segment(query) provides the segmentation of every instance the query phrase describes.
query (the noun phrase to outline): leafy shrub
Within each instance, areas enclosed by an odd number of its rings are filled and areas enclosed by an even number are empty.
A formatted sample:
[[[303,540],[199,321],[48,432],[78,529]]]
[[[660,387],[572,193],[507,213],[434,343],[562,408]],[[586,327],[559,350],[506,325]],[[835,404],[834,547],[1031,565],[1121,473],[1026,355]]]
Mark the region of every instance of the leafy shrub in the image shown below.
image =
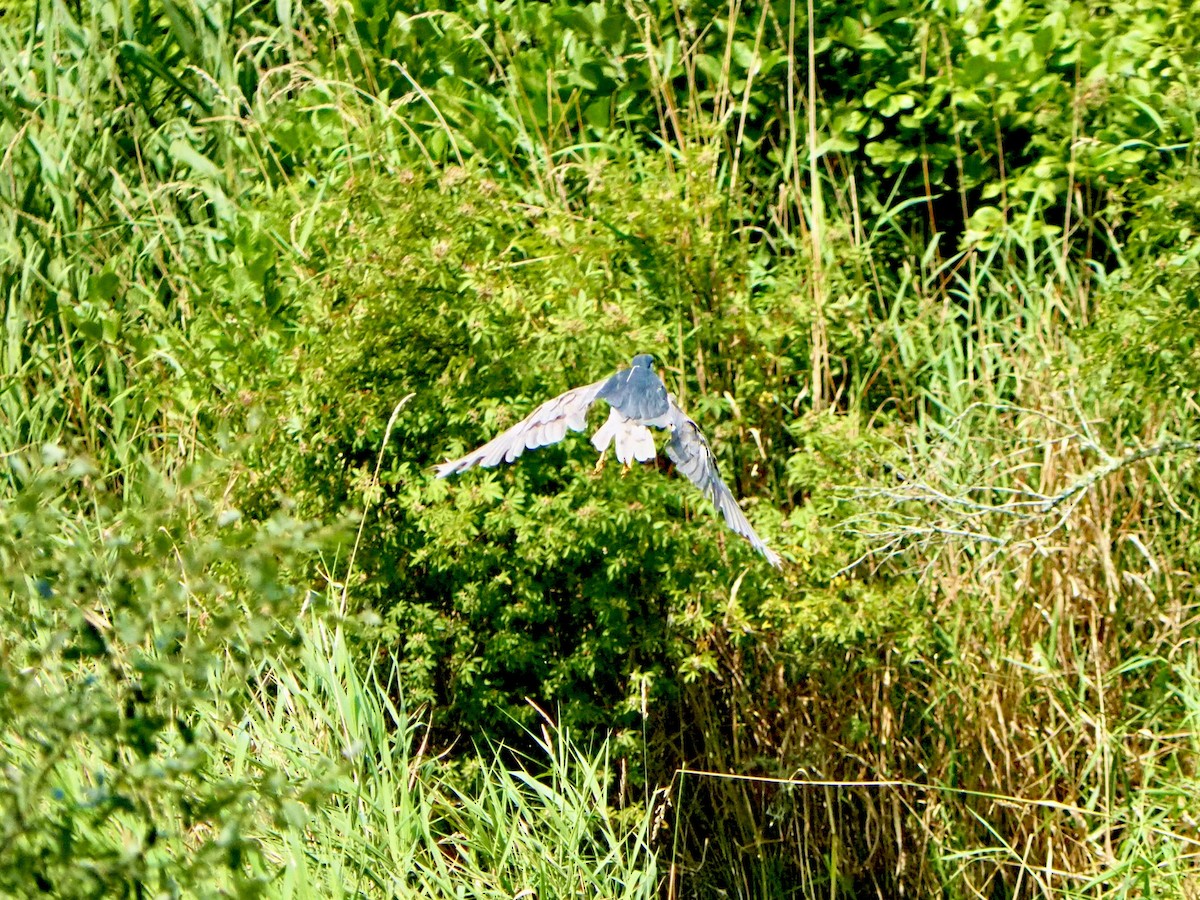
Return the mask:
[[[140,472],[138,503],[121,503],[89,463],[48,444],[41,458],[12,457],[0,515],[0,551],[6,601],[0,608],[0,769],[0,883],[7,896],[194,895],[222,887],[251,895],[272,877],[253,836],[265,823],[303,819],[305,807],[326,794],[319,760],[306,779],[291,780],[269,765],[229,764],[229,730],[266,660],[287,657],[297,637],[292,623],[309,592],[286,574],[327,542],[327,536],[283,514],[253,525],[214,497],[210,481],[194,472],[174,488],[151,469]]]
[[[714,676],[713,633],[740,620],[751,643],[759,627],[780,629],[799,645],[849,642],[891,627],[908,607],[908,588],[824,588],[856,550],[820,519],[837,518],[828,491],[849,469],[872,465],[860,430],[833,417],[791,421],[795,372],[808,352],[812,318],[785,265],[769,273],[757,270],[744,246],[720,240],[720,208],[698,193],[685,203],[665,172],[599,171],[594,190],[570,211],[532,205],[481,176],[450,168],[436,182],[414,175],[353,183],[316,213],[323,241],[304,317],[307,332],[292,363],[262,383],[256,400],[265,414],[248,508],[265,513],[282,494],[316,517],[369,507],[353,592],[383,614],[383,641],[395,649],[405,695],[435,708],[435,722],[448,730],[507,734],[531,716],[527,696],[576,726],[623,729],[629,741],[649,707],[670,708],[684,685]],[[723,469],[762,533],[804,568],[805,601],[786,600],[794,585],[772,573],[746,543],[727,531],[704,500],[666,464],[592,475],[595,453],[582,436],[527,455],[516,465],[436,481],[431,466],[486,441],[549,396],[605,376],[642,349],[656,352],[665,378],[709,434]],[[834,333],[835,347],[870,353],[852,322]],[[815,509],[779,507],[813,496],[821,497]]]
[[[1132,238],[1125,249],[1131,264],[1102,282],[1095,294],[1096,322],[1087,334],[1094,376],[1114,384],[1115,398],[1129,407],[1129,415],[1136,421],[1142,412],[1161,413],[1195,398],[1200,391],[1200,257],[1195,239],[1200,230],[1200,175],[1193,165],[1143,189],[1137,210],[1128,223]]]

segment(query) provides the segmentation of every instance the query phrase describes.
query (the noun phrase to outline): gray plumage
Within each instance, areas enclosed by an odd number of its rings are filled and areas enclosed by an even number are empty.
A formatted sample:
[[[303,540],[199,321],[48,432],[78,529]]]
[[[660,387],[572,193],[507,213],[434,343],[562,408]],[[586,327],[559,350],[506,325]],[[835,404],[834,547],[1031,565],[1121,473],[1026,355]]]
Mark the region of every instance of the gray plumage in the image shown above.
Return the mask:
[[[677,468],[714,504],[731,530],[747,539],[773,566],[781,567],[781,558],[757,535],[720,476],[708,442],[668,392],[653,368],[653,358],[646,353],[634,357],[631,366],[606,379],[569,391],[540,405],[531,414],[486,444],[461,458],[436,466],[439,479],[468,470],[474,466],[494,467],[503,461],[511,463],[526,450],[559,442],[569,430],[584,431],[589,408],[600,398],[611,406],[609,418],[593,436],[591,441],[602,456],[613,441],[617,458],[624,464],[656,458],[653,436],[647,426],[668,430],[672,435],[665,451]]]
[[[757,534],[745,516],[732,493],[721,478],[708,443],[694,422],[679,407],[671,403],[672,422],[669,426],[672,436],[666,448],[667,455],[675,465],[718,509],[731,529],[744,537],[775,567],[781,567],[781,559]]]
[[[640,354],[632,360],[631,368],[619,371],[605,382],[597,395],[597,399],[604,399],[626,418],[663,428],[670,408],[667,390],[661,380],[652,369],[653,358],[648,354]]]

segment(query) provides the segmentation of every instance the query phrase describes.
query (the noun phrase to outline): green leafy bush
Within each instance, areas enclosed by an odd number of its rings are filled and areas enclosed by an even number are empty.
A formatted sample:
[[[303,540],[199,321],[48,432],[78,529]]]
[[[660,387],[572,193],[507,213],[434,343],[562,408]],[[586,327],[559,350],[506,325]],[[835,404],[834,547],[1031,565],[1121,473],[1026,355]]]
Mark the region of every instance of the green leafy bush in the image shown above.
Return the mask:
[[[1094,376],[1110,382],[1136,419],[1138,411],[1163,413],[1200,394],[1200,244],[1200,176],[1193,165],[1144,188],[1128,225],[1132,237],[1125,249],[1131,264],[1103,281],[1096,292],[1095,324],[1087,334]]]
[[[872,216],[886,213],[890,197],[919,198],[898,217],[904,233],[990,242],[1008,223],[1025,220],[1048,236],[1093,220],[1119,230],[1122,197],[1150,173],[1168,171],[1195,132],[1196,98],[1184,85],[1198,31],[1189,4],[1122,2],[1097,10],[1083,3],[1051,0],[1014,7],[991,3],[964,9],[939,4],[883,3],[819,5],[814,24],[817,150],[840,177],[859,179]],[[552,173],[596,157],[607,158],[626,135],[651,148],[664,140],[690,147],[713,141],[738,160],[742,177],[767,194],[802,165],[794,155],[808,140],[787,98],[806,89],[787,80],[803,73],[807,27],[803,8],[778,1],[740,10],[710,1],[686,4],[491,4],[484,8],[453,8],[437,1],[400,10],[387,3],[349,4],[329,24],[355,35],[355,46],[340,48],[340,64],[406,109],[406,124],[432,159],[449,162],[482,156],[500,172],[533,181],[548,195],[559,192]]]
[[[385,464],[359,559],[367,576],[361,590],[386,616],[413,699],[451,705],[463,725],[505,728],[509,716],[526,719],[525,695],[560,702],[568,719],[606,720],[631,671],[661,665],[666,596],[696,589],[701,564],[719,559],[719,529],[704,510],[693,525],[677,518],[689,501],[679,485],[649,470],[587,478],[594,454],[584,441],[564,442],[503,473],[475,473],[453,482],[435,482],[430,465],[487,438],[532,404],[608,372],[653,341],[669,320],[658,298],[641,298],[644,315],[614,305],[612,268],[620,267],[610,236],[552,234],[562,226],[471,176],[454,184],[364,185],[330,213],[348,223],[321,261],[325,283],[311,316],[322,332],[288,378],[278,430],[266,435],[265,459],[273,461],[263,489],[281,490],[326,513],[357,505],[376,463],[392,407],[411,391],[383,449]],[[683,554],[699,553],[700,565],[678,566]],[[563,245],[587,247],[573,258]],[[750,556],[733,543],[730,553]]]
[[[244,759],[231,765],[228,733],[267,661],[287,657],[298,637],[293,622],[310,593],[286,574],[328,542],[326,535],[283,514],[254,525],[212,495],[211,476],[185,475],[176,487],[148,468],[139,474],[137,503],[121,502],[88,462],[48,444],[38,459],[12,455],[0,510],[0,551],[6,600],[0,607],[0,770],[0,884],[6,895],[194,895],[225,887],[245,896],[261,889],[272,877],[253,836],[265,823],[291,821],[326,793],[321,761],[300,781]]]

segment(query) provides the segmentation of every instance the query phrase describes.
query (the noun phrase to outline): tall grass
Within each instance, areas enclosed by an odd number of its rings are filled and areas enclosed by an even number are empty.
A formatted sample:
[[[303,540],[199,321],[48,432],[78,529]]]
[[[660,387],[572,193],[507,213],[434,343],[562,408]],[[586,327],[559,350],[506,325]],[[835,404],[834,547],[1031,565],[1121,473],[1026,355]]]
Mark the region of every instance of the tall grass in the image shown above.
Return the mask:
[[[264,855],[279,873],[279,897],[393,896],[460,897],[566,896],[654,897],[658,880],[650,833],[653,809],[619,819],[608,800],[615,771],[603,746],[588,753],[549,723],[535,739],[539,752],[515,769],[502,748],[481,748],[481,767],[464,785],[424,741],[422,720],[392,700],[373,673],[363,680],[340,629],[311,619],[297,661],[274,669],[231,738],[233,748],[261,747],[260,761],[302,778],[315,760],[346,760],[335,791],[295,827],[265,832],[261,837]]]
[[[1058,266],[1059,246],[1015,233],[988,253],[943,264],[959,270],[950,280],[933,270],[898,298],[887,319],[893,351],[902,369],[914,373],[914,424],[886,454],[893,477],[846,488],[844,534],[864,538],[869,551],[845,571],[905,571],[917,584],[919,601],[905,612],[929,623],[914,633],[901,618],[888,622],[871,654],[828,672],[789,662],[782,616],[768,619],[754,646],[709,633],[724,649],[732,677],[711,694],[699,689],[689,703],[706,736],[699,772],[687,774],[698,820],[683,823],[699,837],[721,822],[721,857],[739,896],[774,895],[800,883],[799,895],[891,893],[904,883],[942,885],[950,896],[1192,896],[1198,883],[1197,829],[1189,810],[1196,785],[1195,581],[1191,570],[1170,564],[1179,539],[1194,541],[1195,501],[1176,478],[1188,457],[1163,435],[1188,433],[1169,409],[1142,417],[1135,432],[1111,416],[1112,405],[1077,378],[1086,360],[1072,333],[1088,305],[1081,276]],[[791,674],[753,691],[750,673],[766,665]],[[731,713],[745,718],[731,743],[721,724]],[[1133,446],[1162,461],[1142,466]],[[696,885],[707,886],[706,865],[693,873]],[[806,866],[787,862],[792,847]]]

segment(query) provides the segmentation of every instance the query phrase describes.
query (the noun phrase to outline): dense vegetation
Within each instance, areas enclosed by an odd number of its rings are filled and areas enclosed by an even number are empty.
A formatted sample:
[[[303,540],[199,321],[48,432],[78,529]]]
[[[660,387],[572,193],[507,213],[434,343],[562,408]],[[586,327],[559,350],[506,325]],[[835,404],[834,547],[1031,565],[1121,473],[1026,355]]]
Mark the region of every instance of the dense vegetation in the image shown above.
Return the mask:
[[[0,11],[0,273],[5,329],[0,348],[0,771],[0,891],[6,896],[556,897],[571,896],[1194,896],[1200,888],[1200,753],[1198,402],[1200,390],[1200,22],[1189,1],[826,4],[693,2],[323,3],[33,0]],[[483,441],[549,396],[606,374],[644,350],[708,436],[751,521],[787,561],[774,572],[666,464],[593,474],[594,452],[582,437],[530,454],[515,467],[435,481],[430,467]]]

